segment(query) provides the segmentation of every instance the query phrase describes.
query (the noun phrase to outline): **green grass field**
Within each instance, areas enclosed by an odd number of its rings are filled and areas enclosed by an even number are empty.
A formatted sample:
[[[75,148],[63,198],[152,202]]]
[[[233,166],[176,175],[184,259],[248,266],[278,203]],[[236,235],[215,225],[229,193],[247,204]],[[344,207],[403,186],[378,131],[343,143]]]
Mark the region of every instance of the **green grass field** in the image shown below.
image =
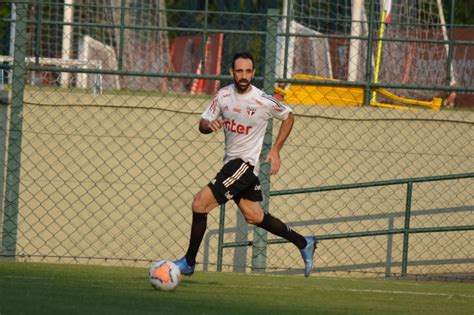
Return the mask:
[[[284,276],[204,272],[198,272],[191,277],[185,277],[179,287],[173,292],[164,292],[153,289],[148,282],[147,269],[137,268],[35,263],[20,263],[0,262],[0,314],[124,314],[326,314],[474,314],[474,285],[470,283],[397,280],[329,278],[316,275],[306,278],[299,276]]]

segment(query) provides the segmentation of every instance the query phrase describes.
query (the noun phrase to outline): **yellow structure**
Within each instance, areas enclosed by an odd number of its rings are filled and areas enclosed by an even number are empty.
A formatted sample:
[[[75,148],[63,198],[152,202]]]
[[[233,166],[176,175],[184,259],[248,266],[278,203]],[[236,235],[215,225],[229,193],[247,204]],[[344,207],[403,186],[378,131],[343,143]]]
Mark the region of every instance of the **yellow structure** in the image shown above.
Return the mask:
[[[362,106],[364,103],[364,87],[349,87],[330,85],[313,85],[297,83],[293,83],[286,89],[279,87],[275,87],[275,92],[283,96],[286,103],[291,104],[326,105],[349,106]],[[372,101],[371,100],[370,105],[375,106],[404,109],[423,108],[428,108],[434,110],[438,110],[441,108],[442,98],[433,98],[432,101],[423,101],[405,98],[396,95],[382,88],[378,88],[371,90],[389,99],[394,101],[394,104]],[[301,74],[297,74],[292,79],[299,80],[324,81],[331,81],[340,82],[342,81],[328,78]]]

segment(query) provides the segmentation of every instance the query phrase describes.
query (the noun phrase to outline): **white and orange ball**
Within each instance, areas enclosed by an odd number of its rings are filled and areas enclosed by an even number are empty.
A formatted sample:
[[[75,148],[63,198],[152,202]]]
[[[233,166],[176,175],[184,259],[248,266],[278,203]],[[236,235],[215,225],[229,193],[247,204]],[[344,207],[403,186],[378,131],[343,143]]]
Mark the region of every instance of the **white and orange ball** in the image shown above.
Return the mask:
[[[172,291],[180,284],[182,277],[179,267],[173,262],[168,260],[161,260],[156,262],[153,262],[149,270],[149,281],[152,286],[156,289],[166,291]]]

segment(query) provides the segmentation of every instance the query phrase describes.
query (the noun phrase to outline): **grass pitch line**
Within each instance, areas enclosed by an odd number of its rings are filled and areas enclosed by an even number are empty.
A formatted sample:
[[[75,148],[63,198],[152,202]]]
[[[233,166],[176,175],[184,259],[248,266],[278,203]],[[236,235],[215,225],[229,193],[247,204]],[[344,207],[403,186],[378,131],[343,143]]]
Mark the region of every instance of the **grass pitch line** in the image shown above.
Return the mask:
[[[425,292],[402,291],[396,290],[388,290],[366,289],[342,289],[320,288],[315,287],[314,290],[319,291],[332,292],[330,291],[339,292],[345,292],[368,293],[395,294],[406,295],[431,296],[439,296],[451,298],[456,296],[457,297],[470,298],[474,299],[474,295],[454,294],[443,293]],[[272,289],[275,287],[270,286],[254,285],[249,286],[249,288],[258,289]],[[222,287],[233,288],[242,288],[242,285],[225,285]],[[290,290],[294,289],[294,287],[280,286],[280,289]]]
[[[353,292],[373,293],[394,294],[418,295],[429,296],[441,296],[450,298],[456,296],[456,297],[473,298],[474,300],[474,295],[453,294],[443,293],[422,292],[402,291],[388,291],[384,290],[364,289],[345,289],[341,290],[335,289],[326,289],[324,290],[331,291]]]

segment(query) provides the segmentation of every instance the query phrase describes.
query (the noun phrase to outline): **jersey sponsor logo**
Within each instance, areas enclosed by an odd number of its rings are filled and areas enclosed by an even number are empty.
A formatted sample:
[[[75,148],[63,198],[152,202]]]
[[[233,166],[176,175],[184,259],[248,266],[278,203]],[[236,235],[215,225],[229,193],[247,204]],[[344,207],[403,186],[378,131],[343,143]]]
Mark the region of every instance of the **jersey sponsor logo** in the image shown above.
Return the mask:
[[[233,118],[232,121],[225,120],[224,123],[227,130],[238,134],[243,134],[247,135],[249,134],[252,127],[253,126],[248,126],[243,124],[237,123]]]
[[[233,108],[233,112],[240,113],[241,113],[241,109],[239,108]]]
[[[254,188],[255,191],[260,191],[261,189],[261,185],[259,184],[257,184]]]
[[[228,93],[226,94],[225,94],[221,97],[225,98],[230,96],[232,94]]]

